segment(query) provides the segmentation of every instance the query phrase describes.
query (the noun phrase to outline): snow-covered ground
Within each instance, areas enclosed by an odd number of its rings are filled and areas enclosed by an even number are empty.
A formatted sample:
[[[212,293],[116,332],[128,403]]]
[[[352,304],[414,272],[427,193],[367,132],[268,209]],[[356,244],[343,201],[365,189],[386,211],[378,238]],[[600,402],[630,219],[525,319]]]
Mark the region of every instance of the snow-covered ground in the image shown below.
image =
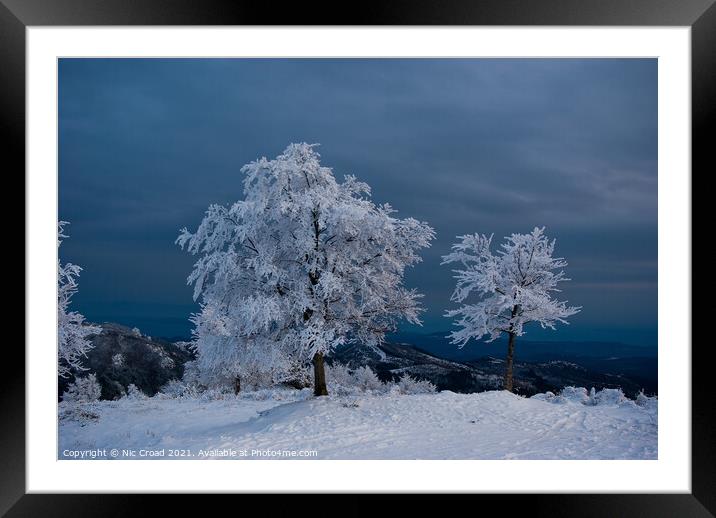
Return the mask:
[[[635,403],[606,393],[591,404],[584,404],[586,393],[582,390],[563,397],[547,395],[525,398],[502,391],[462,394],[445,391],[433,394],[398,395],[394,394],[312,398],[308,390],[270,393],[269,398],[251,394],[220,400],[180,399],[158,399],[104,401],[91,406],[97,417],[85,422],[61,418],[59,432],[59,458],[89,457],[112,458],[112,448],[119,452],[117,458],[229,458],[252,459],[281,458],[358,459],[655,459],[657,455],[657,405],[654,399]]]

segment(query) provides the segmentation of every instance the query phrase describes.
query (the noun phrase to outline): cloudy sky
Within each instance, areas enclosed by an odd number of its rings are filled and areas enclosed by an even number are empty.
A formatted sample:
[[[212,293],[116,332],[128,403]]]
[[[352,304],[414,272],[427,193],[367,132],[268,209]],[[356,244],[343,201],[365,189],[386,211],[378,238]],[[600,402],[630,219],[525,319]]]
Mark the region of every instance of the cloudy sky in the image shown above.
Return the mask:
[[[656,345],[657,299],[657,60],[547,59],[209,60],[61,59],[59,66],[59,217],[72,223],[60,257],[84,267],[73,306],[91,320],[121,322],[160,336],[189,335],[188,315],[197,308],[185,281],[194,259],[173,244],[180,227],[196,228],[209,203],[231,203],[242,196],[240,166],[263,155],[272,159],[291,142],[321,143],[322,162],[339,176],[350,173],[371,184],[374,202],[389,202],[402,214],[430,222],[438,237],[405,281],[425,293],[424,328],[404,328],[417,333],[449,330],[450,322],[443,317],[454,284],[450,268],[438,265],[457,235],[476,232],[495,234],[495,239],[544,225],[557,242],[557,254],[566,258],[571,282],[564,284],[563,298],[584,308],[567,327],[548,333],[528,328],[528,339],[610,340],[647,345]]]

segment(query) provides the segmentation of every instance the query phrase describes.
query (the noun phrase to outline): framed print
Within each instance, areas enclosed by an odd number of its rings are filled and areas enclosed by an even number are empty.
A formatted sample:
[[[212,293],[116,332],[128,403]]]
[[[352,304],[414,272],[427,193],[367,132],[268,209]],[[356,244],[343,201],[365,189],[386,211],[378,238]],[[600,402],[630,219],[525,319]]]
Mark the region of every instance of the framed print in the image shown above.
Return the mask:
[[[150,2],[142,6],[87,2],[2,2],[3,121],[10,130],[8,151],[26,175],[26,341],[2,393],[6,409],[3,508],[10,516],[75,513],[86,506],[124,508],[136,500],[87,493],[524,493],[518,502],[542,513],[561,505],[567,515],[608,516],[617,513],[711,516],[714,511],[713,405],[709,403],[704,346],[692,338],[691,177],[709,161],[707,131],[713,121],[716,9],[711,2],[629,3],[547,2],[511,11],[499,3],[390,4],[344,19],[327,10],[321,22],[240,4]]]

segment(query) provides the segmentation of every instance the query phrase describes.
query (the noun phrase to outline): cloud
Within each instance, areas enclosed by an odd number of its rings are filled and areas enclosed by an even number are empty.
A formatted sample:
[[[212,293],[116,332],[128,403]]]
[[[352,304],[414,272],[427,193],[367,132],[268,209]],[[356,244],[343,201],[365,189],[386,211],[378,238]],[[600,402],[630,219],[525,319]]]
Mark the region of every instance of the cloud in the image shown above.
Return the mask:
[[[229,203],[241,197],[241,165],[260,156],[274,157],[291,141],[319,142],[324,164],[333,167],[337,176],[352,173],[371,185],[375,202],[389,202],[402,214],[431,222],[439,238],[408,278],[425,293],[429,316],[441,315],[453,281],[450,272],[437,264],[457,235],[477,231],[501,236],[545,224],[572,266],[574,280],[591,286],[576,303],[587,306],[618,281],[646,305],[650,300],[638,284],[656,282],[657,168],[657,65],[654,59],[365,59],[261,59],[239,60],[61,59],[59,67],[59,186],[60,216],[73,222],[73,236],[62,252],[89,270],[113,277],[131,293],[133,284],[153,277],[158,288],[151,293],[133,290],[161,304],[170,299],[190,306],[191,292],[185,285],[187,258],[172,243],[179,228],[196,226],[209,203]],[[112,296],[87,272],[82,290],[95,306],[80,308],[87,313],[112,314]],[[107,257],[108,248],[143,260],[124,263]],[[641,270],[624,266],[636,262],[651,265]],[[161,256],[161,269],[151,262]]]

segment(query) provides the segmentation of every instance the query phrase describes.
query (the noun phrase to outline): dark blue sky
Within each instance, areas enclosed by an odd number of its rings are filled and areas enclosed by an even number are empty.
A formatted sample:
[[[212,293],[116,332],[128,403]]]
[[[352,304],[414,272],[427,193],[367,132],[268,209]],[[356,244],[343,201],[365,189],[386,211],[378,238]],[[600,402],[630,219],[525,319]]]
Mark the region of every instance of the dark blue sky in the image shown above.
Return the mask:
[[[656,345],[657,307],[657,61],[653,59],[573,59],[245,60],[61,59],[59,65],[59,218],[71,221],[60,257],[84,267],[73,306],[94,321],[113,321],[138,326],[150,335],[189,335],[188,315],[196,308],[185,280],[195,259],[173,245],[180,227],[196,228],[209,203],[231,203],[242,196],[240,166],[261,156],[275,157],[291,142],[321,143],[322,161],[340,177],[351,172],[371,185],[375,203],[390,202],[400,213],[430,222],[438,234],[433,246],[423,254],[424,262],[409,272],[406,283],[425,293],[424,332],[448,330],[451,323],[442,316],[454,285],[450,268],[438,265],[457,235],[478,232],[502,236],[544,225],[557,242],[557,253],[569,261],[563,297],[584,310],[555,333],[528,327],[526,339],[607,340]]]

